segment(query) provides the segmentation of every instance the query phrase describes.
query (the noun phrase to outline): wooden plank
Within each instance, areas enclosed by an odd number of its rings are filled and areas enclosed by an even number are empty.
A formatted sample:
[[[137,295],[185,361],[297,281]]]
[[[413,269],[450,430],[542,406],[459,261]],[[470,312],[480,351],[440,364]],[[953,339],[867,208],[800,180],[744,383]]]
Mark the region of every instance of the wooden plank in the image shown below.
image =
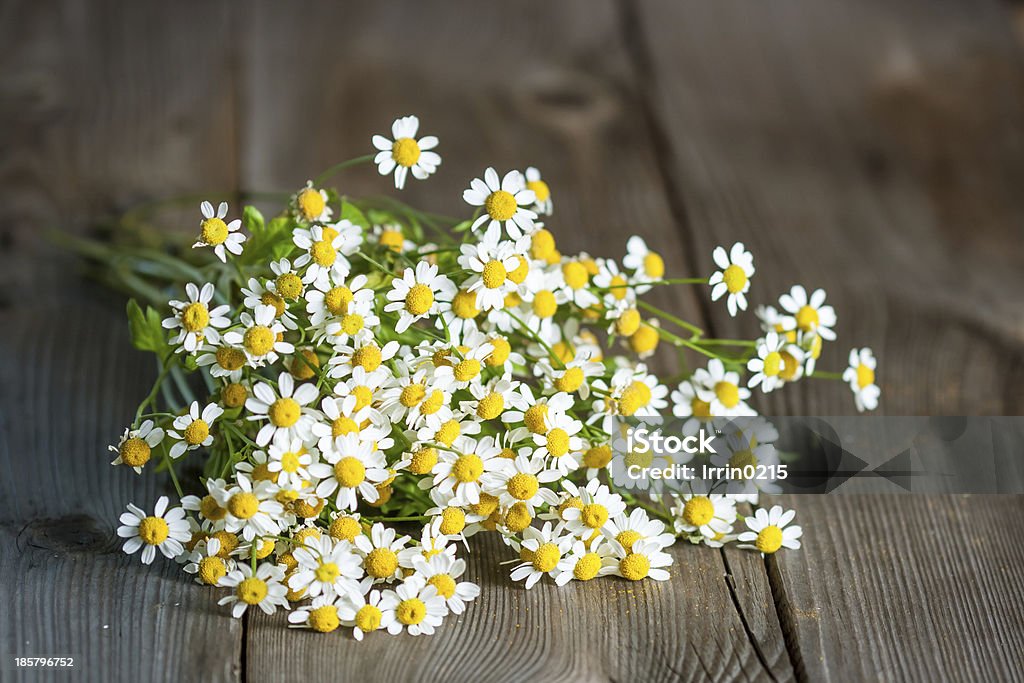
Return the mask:
[[[627,14],[637,61],[650,75],[644,91],[665,146],[676,203],[685,211],[688,238],[700,260],[716,245],[742,240],[752,249],[758,266],[751,303],[768,303],[794,283],[826,288],[838,312],[840,342],[827,349],[819,368],[842,368],[850,345],[871,345],[879,356],[884,411],[898,414],[1015,414],[1021,411],[1023,251],[1018,232],[1024,204],[1015,189],[1024,174],[1020,143],[1022,65],[1001,5],[993,3],[868,3],[812,2],[687,4],[647,1]],[[804,548],[768,561],[771,583],[800,680],[1019,679],[1021,630],[1018,562],[1020,497],[789,497],[784,498],[805,529]],[[844,387],[808,380],[757,404],[767,414],[847,414],[853,407]],[[753,319],[728,319],[723,307],[711,307],[712,329],[727,336],[757,334]]]
[[[238,680],[242,626],[215,606],[215,595],[190,583],[176,565],[160,561],[148,568],[123,554],[114,532],[124,505],[131,500],[149,509],[169,488],[164,478],[111,469],[106,445],[115,441],[156,374],[152,359],[130,348],[121,300],[79,281],[74,259],[45,241],[43,231],[56,227],[75,231],[139,199],[172,195],[189,189],[234,187],[232,98],[225,4],[213,3],[201,15],[151,4],[48,2],[5,4],[0,31],[0,118],[0,199],[6,207],[2,226],[0,340],[0,572],[7,578],[0,583],[0,637],[5,655],[75,654],[78,679],[87,680]],[[8,673],[5,660],[3,680],[66,679],[62,673]]]
[[[393,117],[416,112],[425,131],[439,135],[444,161],[437,175],[422,183],[411,180],[401,197],[415,205],[446,213],[461,212],[461,190],[489,164],[502,169],[537,165],[553,188],[556,213],[550,224],[564,252],[587,249],[596,255],[622,257],[627,235],[637,232],[665,254],[669,272],[682,275],[687,257],[665,196],[653,139],[640,110],[617,11],[610,2],[530,3],[510,12],[476,2],[446,3],[443,12],[422,3],[366,3],[336,8],[310,3],[284,8],[268,3],[247,15],[243,87],[247,117],[241,150],[244,187],[293,187],[338,160],[368,153],[371,134],[386,131]],[[603,677],[624,680],[791,678],[792,674],[762,563],[750,554],[727,555],[734,583],[725,581],[725,555],[705,548],[678,548],[674,579],[664,586],[625,587],[616,582],[526,591],[510,586],[492,540],[483,540],[472,555],[470,574],[483,584],[484,593],[463,619],[453,620],[431,639],[392,638],[378,634],[357,646],[345,639],[284,632],[284,618],[253,617],[247,640],[247,676],[254,681],[271,678],[285,656],[311,678],[338,671],[400,680],[424,678],[537,677],[563,680]],[[391,181],[367,167],[338,175],[337,186],[354,195],[394,193]],[[697,321],[701,316],[695,298],[660,287],[651,302]],[[302,49],[279,36],[303,35]]]

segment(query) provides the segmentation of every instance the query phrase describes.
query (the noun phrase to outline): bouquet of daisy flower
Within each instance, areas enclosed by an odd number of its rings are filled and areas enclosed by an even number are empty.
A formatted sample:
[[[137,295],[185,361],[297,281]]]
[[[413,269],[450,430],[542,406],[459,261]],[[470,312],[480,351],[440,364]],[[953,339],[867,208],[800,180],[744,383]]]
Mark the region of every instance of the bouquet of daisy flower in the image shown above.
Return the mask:
[[[623,485],[612,463],[617,418],[669,415],[696,423],[756,414],[747,402],[753,391],[770,392],[814,374],[848,382],[860,410],[874,408],[878,399],[871,350],[855,349],[842,376],[815,368],[824,343],[834,341],[836,316],[823,291],[795,286],[773,306],[757,309],[762,336],[748,341],[709,339],[700,328],[641,299],[656,286],[702,286],[733,315],[746,310],[754,260],[743,244],[713,250],[708,277],[666,279],[664,259],[633,236],[622,260],[561,253],[546,222],[553,211],[552,192],[536,168],[500,174],[490,167],[463,192],[466,218],[444,218],[386,198],[353,199],[323,185],[339,169],[371,161],[401,189],[410,177],[426,180],[441,164],[435,136],[417,137],[418,119],[411,116],[394,121],[392,138],[373,136],[376,153],[335,166],[291,195],[284,209],[269,221],[252,205],[234,215],[226,203],[201,202],[194,248],[173,253],[150,246],[119,247],[103,256],[119,285],[135,293],[127,311],[134,345],[157,355],[160,374],[113,450],[115,467],[167,471],[180,501],[160,497],[150,513],[130,503],[117,532],[147,565],[159,553],[177,562],[199,583],[220,591],[234,618],[251,608],[290,610],[289,623],[326,633],[345,625],[358,640],[371,630],[431,634],[449,614],[460,614],[481,591],[465,577],[464,540],[477,533],[497,534],[516,559],[510,577],[530,588],[543,579],[559,585],[613,575],[629,581],[668,579],[673,559],[665,550],[679,539],[716,547],[733,542],[765,554],[801,546],[793,511],[758,508],[758,492],[646,495]],[[706,366],[675,378],[671,388],[644,364],[661,344],[706,357]],[[731,462],[772,459],[774,431],[755,424],[730,434]]]

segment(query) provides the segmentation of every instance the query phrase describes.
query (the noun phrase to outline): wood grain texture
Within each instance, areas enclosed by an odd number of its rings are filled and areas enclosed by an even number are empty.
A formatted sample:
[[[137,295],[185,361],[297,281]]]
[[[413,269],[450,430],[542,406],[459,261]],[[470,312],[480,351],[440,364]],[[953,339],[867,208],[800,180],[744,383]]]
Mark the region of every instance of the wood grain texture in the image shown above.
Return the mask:
[[[204,19],[175,8],[142,3],[8,2],[0,11],[0,202],[4,207],[0,228],[0,382],[0,612],[0,650],[6,655],[74,654],[79,680],[238,680],[242,625],[223,616],[212,594],[190,584],[176,565],[160,561],[148,568],[123,554],[114,532],[125,502],[151,508],[159,495],[171,492],[164,478],[110,468],[106,445],[115,441],[156,375],[152,358],[130,349],[122,301],[91,286],[83,287],[73,258],[47,243],[42,233],[53,228],[79,230],[137,200],[197,189],[234,186],[233,117],[223,3],[207,5]],[[67,680],[66,672],[12,672],[4,661],[2,680]]]

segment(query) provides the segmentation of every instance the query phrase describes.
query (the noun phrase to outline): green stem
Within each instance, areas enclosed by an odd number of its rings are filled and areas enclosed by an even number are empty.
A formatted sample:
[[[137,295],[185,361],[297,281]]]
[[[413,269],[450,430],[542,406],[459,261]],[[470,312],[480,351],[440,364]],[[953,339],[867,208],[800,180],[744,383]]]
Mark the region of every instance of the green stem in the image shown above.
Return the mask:
[[[638,300],[637,303],[639,307],[657,316],[689,331],[696,337],[700,337],[704,334],[703,330],[695,325],[673,315],[642,300]]]
[[[347,168],[361,164],[372,162],[376,155],[372,154],[358,157],[341,162],[330,167],[314,178],[313,185],[318,188],[325,181],[337,173]]]

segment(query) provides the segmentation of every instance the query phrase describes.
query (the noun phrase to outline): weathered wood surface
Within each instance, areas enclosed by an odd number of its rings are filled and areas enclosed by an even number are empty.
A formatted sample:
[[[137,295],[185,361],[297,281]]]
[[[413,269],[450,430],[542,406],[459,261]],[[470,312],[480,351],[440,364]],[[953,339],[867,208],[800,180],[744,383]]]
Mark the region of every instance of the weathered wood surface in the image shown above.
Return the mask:
[[[743,239],[759,258],[755,303],[767,302],[794,282],[826,287],[840,314],[840,341],[822,363],[837,367],[854,341],[875,347],[883,364],[883,407],[894,414],[1021,412],[1024,344],[1020,182],[1024,173],[1020,58],[1005,5],[982,3],[836,3],[529,3],[514,9],[478,3],[133,4],[9,3],[0,11],[0,199],[3,203],[0,305],[0,566],[0,652],[78,654],[88,680],[332,678],[370,680],[792,680],[1014,679],[1024,676],[1021,497],[789,497],[805,527],[806,548],[765,562],[750,553],[679,546],[671,582],[636,586],[613,582],[526,591],[508,584],[504,553],[492,539],[474,540],[469,572],[483,587],[481,599],[433,638],[370,638],[362,643],[286,630],[282,616],[233,621],[172,565],[145,567],[121,554],[112,531],[124,501],[150,502],[166,488],[160,480],[112,471],[105,450],[151,379],[147,360],[127,345],[119,301],[78,280],[38,233],[51,225],[75,229],[139,200],[187,191],[290,189],[338,159],[359,155],[394,116],[414,111],[443,142],[441,172],[405,191],[411,202],[451,213],[467,180],[485,167],[540,166],[556,191],[554,229],[563,248],[616,256],[634,231],[661,250],[673,272],[704,272],[712,246]],[[850,412],[849,396],[832,383],[806,382],[761,405],[767,412],[825,414]],[[701,299],[664,290],[657,300],[723,334],[754,331]],[[343,192],[389,193],[388,181],[365,169],[338,176]]]

